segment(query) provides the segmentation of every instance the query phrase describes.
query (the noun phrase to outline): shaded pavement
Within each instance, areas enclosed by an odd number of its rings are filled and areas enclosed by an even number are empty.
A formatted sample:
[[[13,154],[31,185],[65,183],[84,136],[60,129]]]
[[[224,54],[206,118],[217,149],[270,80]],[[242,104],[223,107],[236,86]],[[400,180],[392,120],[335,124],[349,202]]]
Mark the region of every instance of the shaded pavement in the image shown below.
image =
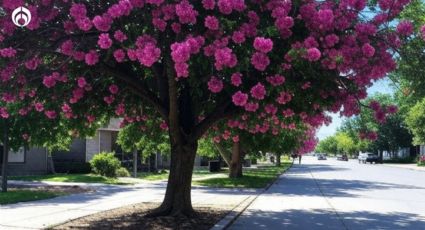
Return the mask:
[[[399,168],[395,168],[378,165],[370,165],[358,164],[356,160],[345,162],[330,159],[326,161],[319,161],[311,157],[306,157],[302,165],[295,164],[286,174],[282,175],[276,183],[266,192],[258,197],[233,224],[229,229],[265,229],[269,230],[278,229],[360,229],[410,229],[414,230],[425,229],[425,172]]]

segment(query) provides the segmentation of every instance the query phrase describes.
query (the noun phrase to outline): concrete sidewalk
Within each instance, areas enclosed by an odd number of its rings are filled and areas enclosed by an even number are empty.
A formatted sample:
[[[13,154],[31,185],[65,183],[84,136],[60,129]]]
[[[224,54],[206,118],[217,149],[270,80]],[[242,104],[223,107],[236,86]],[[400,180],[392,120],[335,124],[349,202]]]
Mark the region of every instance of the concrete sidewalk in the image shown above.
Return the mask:
[[[258,197],[228,229],[233,230],[258,229],[271,230],[289,229],[294,230],[298,229],[303,230],[307,229],[322,230],[337,230],[346,229],[339,217],[327,200],[322,194],[314,179],[312,174],[302,165],[294,164],[292,168],[284,174],[264,193]],[[300,191],[308,190],[309,196],[300,196]],[[320,210],[320,218],[315,218],[314,212]],[[313,215],[305,215],[309,213]]]
[[[396,164],[388,163],[384,163],[383,166],[395,167],[400,168],[415,170],[421,171],[425,171],[425,167],[421,167],[416,165],[417,164]]]
[[[98,184],[94,185],[86,184],[83,185],[95,188],[96,192],[70,195],[51,199],[0,206],[0,229],[42,229],[50,226],[59,224],[67,221],[95,213],[142,202],[161,202],[165,193],[166,182],[158,183],[147,183],[128,186],[102,185]],[[257,194],[259,190],[251,189],[227,189],[209,188],[197,186],[192,189],[192,201],[194,205],[205,206],[218,205],[222,207],[231,209],[249,197]],[[81,183],[71,183],[69,184],[81,185]],[[48,182],[51,184],[59,184],[56,182]],[[64,184],[70,185],[67,183],[59,183]]]

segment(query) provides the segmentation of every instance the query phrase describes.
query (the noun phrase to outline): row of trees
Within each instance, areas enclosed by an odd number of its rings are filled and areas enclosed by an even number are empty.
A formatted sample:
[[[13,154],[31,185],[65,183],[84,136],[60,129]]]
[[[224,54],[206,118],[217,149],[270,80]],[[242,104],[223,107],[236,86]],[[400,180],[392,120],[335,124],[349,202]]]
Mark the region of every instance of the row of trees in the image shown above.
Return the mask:
[[[229,161],[231,166],[244,154],[244,149],[264,147],[271,136],[289,139],[293,130],[303,130],[305,138],[300,142],[299,151],[308,151],[315,143],[313,132],[315,128],[329,121],[325,113],[341,111],[345,117],[360,113],[357,99],[366,99],[366,90],[374,80],[380,79],[396,68],[394,52],[403,43],[420,36],[419,28],[413,29],[408,21],[394,21],[409,2],[404,0],[354,1],[279,1],[206,0],[200,1],[127,0],[93,1],[55,1],[33,0],[26,3],[33,16],[30,24],[25,28],[17,28],[10,19],[11,12],[25,1],[5,0],[0,3],[5,16],[0,18],[0,115],[7,138],[2,142],[7,148],[16,146],[45,145],[45,139],[60,140],[64,137],[90,135],[103,121],[116,116],[124,118],[123,126],[134,124],[143,131],[130,139],[129,150],[137,148],[139,143],[157,148],[156,136],[169,141],[171,163],[168,183],[163,203],[152,215],[192,215],[191,182],[195,156],[201,138],[209,136],[219,145],[231,140],[233,152],[239,153]],[[380,117],[387,115],[387,111],[381,111]],[[257,141],[262,144],[250,146]]]
[[[364,106],[373,107],[379,103],[381,109],[393,110],[391,115],[380,119],[378,113],[372,109],[365,109],[358,115],[348,119],[345,119],[335,135],[326,138],[318,143],[316,151],[334,154],[343,154],[356,155],[360,152],[373,152],[377,154],[386,151],[390,153],[394,157],[400,148],[410,147],[412,143],[412,136],[406,125],[403,112],[396,112],[396,106],[400,106],[399,100],[394,96],[387,94],[382,94],[378,93],[361,102]]]

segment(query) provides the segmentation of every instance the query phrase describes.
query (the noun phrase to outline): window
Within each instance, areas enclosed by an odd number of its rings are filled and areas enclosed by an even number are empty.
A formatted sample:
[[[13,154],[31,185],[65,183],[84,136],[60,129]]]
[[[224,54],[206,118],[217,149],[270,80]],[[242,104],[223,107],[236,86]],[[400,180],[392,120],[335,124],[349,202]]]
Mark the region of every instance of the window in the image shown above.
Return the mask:
[[[25,152],[26,152],[24,147],[22,147],[17,151],[15,152],[11,150],[10,152],[9,150],[9,157],[8,162],[11,163],[24,163],[25,161]]]

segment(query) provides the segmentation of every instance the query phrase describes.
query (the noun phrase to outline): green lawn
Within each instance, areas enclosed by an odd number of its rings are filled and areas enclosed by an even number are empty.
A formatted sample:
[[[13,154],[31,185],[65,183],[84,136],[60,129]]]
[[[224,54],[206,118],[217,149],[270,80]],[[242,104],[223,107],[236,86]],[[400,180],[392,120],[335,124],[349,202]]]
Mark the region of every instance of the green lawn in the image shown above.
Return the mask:
[[[138,178],[141,179],[153,181],[160,180],[167,180],[168,178],[169,173],[168,170],[162,170],[164,171],[156,172],[142,172],[138,173]]]
[[[66,193],[60,192],[43,191],[23,190],[10,189],[8,192],[4,193],[0,193],[0,205],[18,203],[18,202],[22,202],[38,200],[53,198],[59,196],[66,195]]]
[[[37,181],[41,181],[62,182],[74,182],[95,183],[116,184],[121,185],[126,184],[130,184],[132,183],[120,181],[119,179],[115,178],[108,178],[106,177],[93,174],[51,174],[51,175],[29,176],[14,176],[9,178],[12,180]]]
[[[169,172],[168,170],[162,170],[164,171],[156,172],[144,172],[138,173],[138,178],[152,181],[163,180],[168,180]],[[207,169],[195,169],[193,173],[193,178],[196,179],[204,177],[208,177],[215,174],[223,174],[227,173],[227,170],[223,170],[220,172],[212,173]]]
[[[273,182],[276,177],[282,173],[291,166],[292,163],[288,162],[282,162],[282,165],[280,167],[274,166],[261,166],[258,168],[248,169],[244,169],[244,174],[242,178],[228,178],[227,174],[223,176],[212,178],[202,179],[193,181],[193,184],[198,185],[213,187],[234,188],[234,187],[249,188],[262,188],[266,187],[269,183]]]

